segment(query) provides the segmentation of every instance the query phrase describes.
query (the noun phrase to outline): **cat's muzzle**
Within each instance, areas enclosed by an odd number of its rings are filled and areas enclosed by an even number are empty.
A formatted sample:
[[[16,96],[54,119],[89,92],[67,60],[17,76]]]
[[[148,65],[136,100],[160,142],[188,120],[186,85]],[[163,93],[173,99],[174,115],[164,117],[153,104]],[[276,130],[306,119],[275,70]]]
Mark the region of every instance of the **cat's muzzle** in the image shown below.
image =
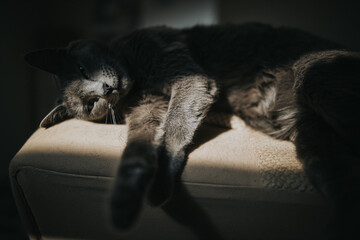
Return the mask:
[[[103,85],[104,91],[104,95],[107,96],[108,96],[114,92],[114,89],[116,92],[116,89],[105,83],[104,82],[104,87]]]
[[[116,105],[120,98],[118,91],[114,89],[111,93],[106,95],[105,98],[110,105],[112,106]]]

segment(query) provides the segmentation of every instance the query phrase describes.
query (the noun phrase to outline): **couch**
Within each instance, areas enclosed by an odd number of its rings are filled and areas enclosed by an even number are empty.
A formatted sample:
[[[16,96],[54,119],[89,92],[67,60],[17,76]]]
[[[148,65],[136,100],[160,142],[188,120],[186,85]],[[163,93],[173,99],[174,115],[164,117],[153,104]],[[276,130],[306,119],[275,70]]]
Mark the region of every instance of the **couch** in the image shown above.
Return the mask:
[[[12,160],[10,166],[10,176],[14,197],[20,214],[30,239],[101,239],[167,239],[171,240],[182,239],[287,239],[322,239],[329,211],[326,204],[318,192],[313,189],[304,174],[301,164],[297,159],[294,146],[291,142],[276,140],[245,125],[243,121],[236,117],[231,117],[223,124],[218,124],[221,120],[205,123],[197,132],[193,143],[189,148],[188,160],[174,196],[171,201],[161,207],[153,208],[145,203],[143,211],[135,227],[127,232],[119,232],[111,226],[109,219],[109,196],[119,161],[126,142],[127,125],[107,125],[71,119],[47,129],[39,128],[28,140]]]

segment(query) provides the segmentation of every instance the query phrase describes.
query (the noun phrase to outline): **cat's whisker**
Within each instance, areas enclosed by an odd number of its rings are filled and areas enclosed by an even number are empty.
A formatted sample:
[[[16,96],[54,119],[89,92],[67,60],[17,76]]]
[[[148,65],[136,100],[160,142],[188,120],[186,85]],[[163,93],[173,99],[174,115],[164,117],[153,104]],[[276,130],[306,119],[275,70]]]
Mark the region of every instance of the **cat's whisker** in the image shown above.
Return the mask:
[[[110,123],[113,124],[112,113],[111,115],[111,110],[110,108],[109,113]]]
[[[112,107],[111,111],[113,122],[113,124],[117,124],[116,118],[115,115],[113,108]]]
[[[116,122],[118,123],[122,122],[120,120],[120,118],[116,105],[113,105],[112,108],[114,113],[115,119]]]
[[[108,107],[108,110],[106,116],[106,123],[112,124],[111,115],[110,111],[111,113],[111,104],[109,103],[107,107]]]
[[[118,123],[121,123],[121,119],[120,116],[116,110],[115,112],[115,116]]]

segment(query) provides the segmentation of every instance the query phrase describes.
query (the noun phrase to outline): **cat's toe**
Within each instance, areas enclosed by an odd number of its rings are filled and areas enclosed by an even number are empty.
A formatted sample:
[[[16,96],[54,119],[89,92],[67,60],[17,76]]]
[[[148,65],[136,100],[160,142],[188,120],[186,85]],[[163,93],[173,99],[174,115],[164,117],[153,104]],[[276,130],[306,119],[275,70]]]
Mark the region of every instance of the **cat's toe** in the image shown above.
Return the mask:
[[[160,206],[164,204],[171,198],[173,190],[173,181],[169,179],[167,179],[160,182],[161,181],[155,181],[150,190],[148,194],[147,201],[151,206],[155,207]]]
[[[135,224],[141,211],[143,203],[143,193],[137,192],[132,189],[125,189],[117,188],[122,191],[116,191],[113,195],[111,199],[111,219],[113,226],[120,230],[128,230],[132,228]]]

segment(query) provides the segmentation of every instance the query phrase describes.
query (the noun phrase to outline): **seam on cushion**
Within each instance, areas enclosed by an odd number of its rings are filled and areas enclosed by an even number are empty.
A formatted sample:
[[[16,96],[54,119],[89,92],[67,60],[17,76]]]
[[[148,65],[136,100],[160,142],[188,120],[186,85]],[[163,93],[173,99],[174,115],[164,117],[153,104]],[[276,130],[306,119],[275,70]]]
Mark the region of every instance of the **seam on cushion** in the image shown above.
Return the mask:
[[[260,190],[273,192],[296,193],[308,195],[318,195],[313,192],[302,192],[291,190],[293,191],[278,189],[271,189],[258,187],[248,186],[244,186],[228,184],[224,184],[202,183],[198,182],[180,181],[184,184],[190,186],[206,186],[212,188],[225,188],[229,189],[256,190]],[[30,169],[36,170],[42,172],[53,173],[58,175],[69,176],[80,178],[88,178],[105,179],[109,180],[115,178],[112,176],[90,175],[82,174],[84,175],[79,174],[63,172],[39,168],[31,166],[24,166],[20,167],[16,174],[17,175],[21,170]],[[41,233],[34,216],[32,213],[31,208],[26,200],[25,195],[22,190],[19,183],[16,181],[17,186],[21,189],[21,194],[23,199],[25,200],[27,212],[33,225],[37,235],[37,240],[41,240]],[[199,196],[195,198],[207,198],[203,197]]]
[[[20,169],[18,170],[25,169],[32,169],[55,174],[64,175],[82,178],[98,178],[109,179],[113,179],[116,177],[114,176],[95,175],[87,174],[79,174],[75,173],[58,171],[41,168],[37,167],[29,166],[23,166],[18,168]],[[180,180],[179,182],[190,185],[206,186],[215,187],[224,187],[237,188],[258,189],[263,189],[262,187],[246,186],[242,185],[228,184],[222,184],[212,183],[200,182],[184,181]]]
[[[256,186],[235,185],[233,184],[216,184],[212,183],[196,182],[182,181],[184,184],[188,185],[201,186],[216,187],[223,188],[242,189],[248,189],[259,190],[268,191],[275,192],[273,191],[282,192],[297,193],[301,194],[314,195],[318,195],[318,193],[316,191],[312,192],[306,192],[297,190],[289,189],[281,189],[271,188]]]
[[[223,184],[211,183],[201,182],[183,181],[181,180],[179,181],[187,185],[195,185],[200,186],[217,187],[222,188],[227,187],[225,188],[244,189],[265,189],[275,191],[273,190],[287,192],[299,193],[303,193],[304,192],[294,190],[284,189],[272,189],[260,187],[250,186],[241,185],[229,184]],[[32,169],[55,174],[71,176],[81,178],[94,178],[113,179],[116,177],[114,176],[95,175],[87,174],[80,174],[65,172],[52,170],[41,168],[30,166],[22,166],[21,168],[20,166],[18,171],[22,169]]]
[[[18,170],[25,169],[32,169],[49,173],[52,173],[62,175],[71,176],[81,178],[97,178],[97,179],[101,178],[110,180],[115,178],[115,176],[94,175],[88,174],[80,174],[65,172],[46,169],[32,166],[23,166],[18,168],[20,169]],[[188,185],[206,186],[211,187],[222,188],[226,187],[226,188],[247,189],[264,189],[261,187],[248,186],[231,184],[226,184],[208,183],[200,182],[184,181],[180,180],[178,181]]]
[[[35,234],[36,239],[41,240],[42,237],[41,234],[40,230],[34,216],[31,208],[30,205],[29,205],[24,192],[21,186],[18,181],[18,175],[21,170],[22,169],[18,169],[15,174],[15,183],[16,189],[19,195],[24,206],[26,216],[27,216],[33,232],[29,234]]]
[[[29,169],[40,170],[40,171],[52,173],[65,175],[78,177],[81,178],[81,177],[84,178],[92,177],[97,178],[112,179],[115,177],[113,176],[108,176],[98,175],[84,174],[80,174],[68,172],[65,172],[52,170],[41,168],[30,166],[22,166],[18,168],[20,169],[18,170],[25,169]]]

